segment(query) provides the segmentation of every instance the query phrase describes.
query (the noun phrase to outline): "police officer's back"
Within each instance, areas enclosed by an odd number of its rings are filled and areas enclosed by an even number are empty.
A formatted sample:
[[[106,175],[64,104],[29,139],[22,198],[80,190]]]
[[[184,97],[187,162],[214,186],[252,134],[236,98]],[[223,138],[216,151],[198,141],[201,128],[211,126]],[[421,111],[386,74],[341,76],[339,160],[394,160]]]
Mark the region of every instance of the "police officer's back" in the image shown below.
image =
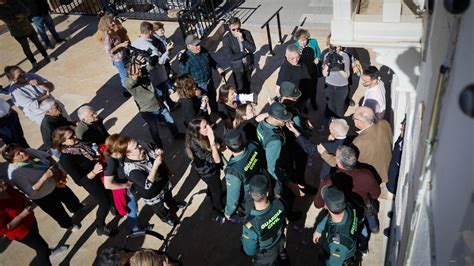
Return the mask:
[[[227,148],[231,151],[232,155],[225,170],[225,175],[227,190],[227,197],[225,211],[225,216],[229,219],[239,206],[243,207],[245,212],[245,216],[248,216],[254,205],[249,193],[249,182],[252,177],[258,174],[264,174],[266,168],[264,152],[256,143],[251,142],[246,144],[238,130],[232,129],[225,136],[225,141]]]
[[[242,228],[242,240],[243,248],[246,254],[253,257],[253,265],[272,265],[276,262],[278,258],[282,259],[286,259],[286,252],[284,248],[285,236],[284,237],[285,217],[285,212],[282,202],[276,199],[271,202],[268,198],[270,184],[268,178],[262,175],[256,175],[250,181],[250,193],[255,205],[250,214],[248,221]]]
[[[357,211],[348,204],[346,204],[344,193],[334,186],[329,185],[322,188],[322,193],[325,203],[325,207],[329,212],[317,226],[313,238],[314,243],[319,242],[325,253],[326,265],[332,266],[341,265],[353,265],[356,259],[357,237],[359,233],[359,220]]]

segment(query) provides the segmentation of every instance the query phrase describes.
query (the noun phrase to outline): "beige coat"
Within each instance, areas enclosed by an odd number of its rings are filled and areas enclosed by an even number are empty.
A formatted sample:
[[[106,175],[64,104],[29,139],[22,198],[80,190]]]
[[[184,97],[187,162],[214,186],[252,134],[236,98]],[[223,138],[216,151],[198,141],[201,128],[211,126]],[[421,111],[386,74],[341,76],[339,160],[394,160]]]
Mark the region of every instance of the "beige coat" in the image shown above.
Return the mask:
[[[381,178],[383,182],[388,182],[388,170],[392,154],[392,134],[390,124],[385,120],[381,120],[361,132],[352,142],[359,150],[359,154],[358,161],[373,166]],[[336,166],[335,156],[330,154],[327,151],[322,154],[322,158],[332,166]]]
[[[363,131],[353,140],[353,144],[360,150],[358,161],[373,166],[381,178],[383,182],[388,182],[388,170],[392,154],[392,134],[390,124],[385,120],[381,120]]]

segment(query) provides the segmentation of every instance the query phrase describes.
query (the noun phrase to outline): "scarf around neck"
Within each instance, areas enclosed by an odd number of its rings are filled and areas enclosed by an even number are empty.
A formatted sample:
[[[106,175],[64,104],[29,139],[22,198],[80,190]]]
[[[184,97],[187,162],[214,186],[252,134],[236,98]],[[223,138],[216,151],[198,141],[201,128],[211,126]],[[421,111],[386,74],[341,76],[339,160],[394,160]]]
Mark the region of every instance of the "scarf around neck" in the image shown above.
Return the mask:
[[[78,143],[72,146],[63,147],[61,151],[62,153],[76,155],[81,155],[91,161],[95,161],[96,157],[95,153],[89,145],[83,142],[78,142]]]

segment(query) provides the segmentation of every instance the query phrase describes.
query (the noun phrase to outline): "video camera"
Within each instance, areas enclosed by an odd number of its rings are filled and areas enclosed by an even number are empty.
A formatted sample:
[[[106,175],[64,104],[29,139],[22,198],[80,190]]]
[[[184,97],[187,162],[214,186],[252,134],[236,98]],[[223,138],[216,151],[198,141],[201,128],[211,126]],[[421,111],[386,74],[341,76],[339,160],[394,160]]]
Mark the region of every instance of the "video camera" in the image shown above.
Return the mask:
[[[335,48],[334,48],[328,53],[325,59],[324,64],[328,65],[328,74],[333,71],[339,71],[344,70],[344,66],[345,66],[343,62],[343,57],[337,52]]]
[[[146,65],[149,64],[154,67],[158,62],[158,58],[155,56],[151,56],[151,52],[139,49],[130,45],[127,47],[130,52],[129,57],[129,63],[132,64],[140,65],[141,67],[141,72],[140,76],[148,76],[149,74],[148,69],[147,71]]]

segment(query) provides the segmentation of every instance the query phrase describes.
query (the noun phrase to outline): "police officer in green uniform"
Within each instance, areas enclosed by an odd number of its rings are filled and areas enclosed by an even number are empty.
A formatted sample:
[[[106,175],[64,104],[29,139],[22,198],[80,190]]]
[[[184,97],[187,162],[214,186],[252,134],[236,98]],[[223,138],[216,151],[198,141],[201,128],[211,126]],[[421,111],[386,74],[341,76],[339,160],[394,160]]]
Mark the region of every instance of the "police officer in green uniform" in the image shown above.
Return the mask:
[[[254,202],[255,207],[251,210],[248,222],[243,226],[242,233],[242,240],[243,248],[246,254],[253,257],[253,265],[263,266],[264,265],[275,265],[278,259],[283,260],[287,259],[286,251],[284,247],[285,241],[284,229],[285,227],[285,210],[281,201],[277,199],[270,201],[268,198],[270,187],[269,179],[263,175],[256,175],[250,180],[249,184],[250,194]]]
[[[287,207],[287,211],[291,213],[291,209],[294,198],[291,192],[297,196],[305,196],[298,185],[290,180],[292,168],[289,151],[287,146],[285,134],[282,128],[291,120],[292,114],[287,111],[285,106],[278,102],[274,102],[270,107],[267,118],[259,123],[257,127],[257,136],[265,152],[268,173],[273,177],[276,182],[275,191],[276,196],[281,195]]]
[[[307,117],[299,110],[304,109],[305,106],[298,106],[298,100],[302,94],[295,84],[285,81],[281,83],[279,91],[280,95],[279,101],[285,106],[287,111],[293,115],[291,121],[293,125],[305,138],[309,138],[311,135],[311,130],[312,126]],[[306,166],[308,158],[307,153],[297,144],[295,135],[288,129],[284,127],[284,130],[288,147],[291,158],[293,170],[292,173],[292,180],[301,185],[306,185],[305,178]]]
[[[326,265],[332,266],[347,265],[355,265],[356,261],[357,239],[359,232],[359,220],[357,211],[350,204],[346,204],[344,193],[336,187],[331,185],[328,185],[322,188],[322,196],[325,202],[325,208],[329,212],[317,226],[313,238],[314,243],[319,242],[325,253]]]
[[[250,142],[246,146],[241,135],[238,130],[232,129],[224,137],[226,146],[232,154],[225,169],[225,177],[227,189],[227,196],[225,210],[225,217],[229,220],[231,220],[231,216],[235,213],[239,206],[243,207],[245,214],[244,220],[249,215],[251,210],[254,206],[253,201],[249,193],[249,182],[252,177],[258,174],[265,174],[266,168],[264,152],[257,144]]]

